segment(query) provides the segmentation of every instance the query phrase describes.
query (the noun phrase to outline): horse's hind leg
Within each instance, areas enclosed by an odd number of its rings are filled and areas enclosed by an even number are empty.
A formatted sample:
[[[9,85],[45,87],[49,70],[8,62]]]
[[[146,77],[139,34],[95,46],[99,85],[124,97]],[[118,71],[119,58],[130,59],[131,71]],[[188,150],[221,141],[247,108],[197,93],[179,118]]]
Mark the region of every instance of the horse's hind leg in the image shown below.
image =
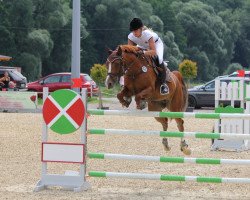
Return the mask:
[[[151,111],[157,111],[161,112],[163,108],[162,107],[161,103],[159,102],[148,102],[148,110]],[[167,131],[168,127],[168,118],[165,118],[155,117],[156,120],[161,123],[164,131]],[[162,145],[163,143],[164,148],[166,151],[170,151],[171,148],[169,147],[168,140],[167,138],[163,138],[162,141]]]
[[[183,137],[182,139],[181,137],[181,141],[180,146],[181,150],[184,154],[189,155],[191,154],[191,150],[188,146],[188,145]],[[176,118],[175,120],[177,124],[178,129],[180,132],[184,132],[184,124],[183,126],[184,122],[183,119],[180,118]]]
[[[183,103],[184,96],[183,98],[182,90],[179,89],[181,88],[177,88],[173,97],[170,104],[168,105],[168,109],[172,112],[182,112],[184,111],[182,107],[184,106],[182,105],[186,103],[184,101]],[[191,151],[186,142],[184,139],[185,138],[181,138],[180,146],[181,150],[184,154],[189,155],[191,154]],[[175,120],[177,124],[178,129],[180,132],[184,132],[184,120],[180,118],[176,118]]]

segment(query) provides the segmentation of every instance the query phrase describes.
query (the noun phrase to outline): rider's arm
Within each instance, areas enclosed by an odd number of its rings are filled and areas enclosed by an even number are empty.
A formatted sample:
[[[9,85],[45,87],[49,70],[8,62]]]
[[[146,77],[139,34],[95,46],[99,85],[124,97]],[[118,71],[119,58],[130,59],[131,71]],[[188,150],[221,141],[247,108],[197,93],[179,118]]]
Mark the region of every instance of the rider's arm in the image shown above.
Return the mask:
[[[156,54],[156,50],[155,43],[153,37],[151,37],[148,42],[149,44],[149,50],[145,51],[144,52],[145,55],[155,56]]]
[[[128,45],[131,45],[136,46],[136,44],[132,41],[129,39],[128,40]]]

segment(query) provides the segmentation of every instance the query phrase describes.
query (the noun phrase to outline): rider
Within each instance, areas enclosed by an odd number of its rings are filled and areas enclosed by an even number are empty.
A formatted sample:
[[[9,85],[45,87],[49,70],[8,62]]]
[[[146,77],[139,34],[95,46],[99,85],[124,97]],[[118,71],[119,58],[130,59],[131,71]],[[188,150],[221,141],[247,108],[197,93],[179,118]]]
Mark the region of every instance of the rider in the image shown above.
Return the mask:
[[[160,79],[161,83],[160,92],[163,96],[164,95],[169,93],[169,89],[166,83],[166,81],[170,82],[170,76],[166,74],[166,70],[164,65],[163,58],[164,46],[162,41],[158,35],[154,32],[143,25],[142,21],[138,18],[134,18],[130,23],[130,29],[131,33],[128,36],[128,44],[131,45],[137,46],[142,49],[145,55],[153,56],[157,55],[158,57],[159,63],[159,67],[163,69],[162,70]]]

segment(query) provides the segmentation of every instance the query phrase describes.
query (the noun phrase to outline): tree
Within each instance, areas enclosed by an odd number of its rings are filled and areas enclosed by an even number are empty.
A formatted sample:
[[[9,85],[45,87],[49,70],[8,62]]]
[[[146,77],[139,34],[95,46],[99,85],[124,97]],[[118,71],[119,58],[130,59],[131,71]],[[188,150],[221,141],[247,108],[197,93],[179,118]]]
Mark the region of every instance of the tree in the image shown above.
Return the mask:
[[[129,32],[129,23],[133,17],[140,17],[146,25],[150,24],[150,20],[155,21],[156,19],[160,22],[157,17],[151,17],[153,13],[153,10],[150,4],[139,0],[128,0],[124,1],[110,0],[95,0],[91,1],[89,0],[85,0],[81,3],[83,14],[87,21],[87,25],[86,29],[88,30],[89,34],[82,42],[88,41],[81,46],[84,52],[84,59],[85,63],[83,63],[85,70],[89,70],[92,65],[98,61],[100,63],[104,63],[107,58],[107,54],[104,48],[108,47],[114,49],[121,44],[127,43],[127,36]],[[91,60],[92,57],[95,57],[95,59]],[[86,57],[87,54],[90,58]]]
[[[241,32],[236,43],[235,49],[235,53],[234,57],[232,61],[240,63],[243,67],[248,68],[250,68],[250,57],[249,59],[250,51],[250,27],[249,23],[250,13],[250,1],[248,0],[249,1],[245,1],[244,8],[244,10],[241,10],[240,16]]]
[[[167,31],[171,31],[174,35],[176,44],[180,47],[181,52],[186,46],[186,38],[183,27],[180,24],[176,17],[176,13],[172,7],[171,4],[176,0],[143,0],[146,2],[150,3],[153,9],[153,13],[159,17],[163,23],[163,29],[162,33],[164,33],[164,35]]]
[[[183,59],[183,55],[180,51],[178,46],[175,42],[175,38],[173,32],[169,31],[164,35],[163,39],[165,46],[164,48],[165,50],[164,58],[168,60],[169,61],[169,65],[170,70],[174,70],[178,69],[178,66],[182,59]]]
[[[196,77],[197,75],[197,63],[187,59],[183,60],[179,65],[179,70],[180,72],[183,76],[185,78],[188,80],[188,87],[190,84],[190,80]]]
[[[224,72],[225,75],[228,75],[238,70],[242,70],[243,68],[241,64],[237,63],[231,63],[228,67]]]
[[[100,85],[104,84],[107,74],[107,69],[105,65],[97,64],[93,64],[95,65],[91,68],[90,73],[91,76],[98,85]]]
[[[201,61],[194,59],[194,55],[189,53],[195,51],[200,55],[204,55],[201,57],[207,58],[209,62],[211,70],[205,71],[208,73],[203,73],[203,80],[207,80],[211,77],[217,76],[219,71],[220,64],[224,62],[229,59],[229,60],[233,57],[227,57],[227,50],[224,39],[229,37],[230,31],[226,25],[218,15],[217,15],[212,7],[203,3],[199,1],[189,1],[185,3],[179,2],[175,2],[171,5],[177,14],[177,18],[180,22],[182,26],[185,31],[187,38],[187,46],[184,52],[189,59],[196,60],[199,66]],[[198,73],[198,77],[201,76],[200,71]],[[203,66],[200,70],[204,70]]]
[[[38,57],[32,54],[24,52],[25,53],[21,53],[16,59],[16,62],[19,63],[19,66],[22,66],[22,71],[23,75],[27,77],[29,81],[31,80],[35,80],[41,77],[41,70],[42,64],[41,66],[41,61],[40,57]]]

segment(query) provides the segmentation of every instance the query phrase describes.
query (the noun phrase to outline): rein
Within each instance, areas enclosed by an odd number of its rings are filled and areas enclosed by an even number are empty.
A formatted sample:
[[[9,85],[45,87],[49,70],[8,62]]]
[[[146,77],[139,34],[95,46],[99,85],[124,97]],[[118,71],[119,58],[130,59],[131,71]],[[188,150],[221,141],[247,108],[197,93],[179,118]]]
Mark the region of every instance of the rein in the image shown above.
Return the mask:
[[[129,73],[129,70],[137,60],[138,59],[140,61],[144,61],[141,59],[145,59],[147,63],[147,66],[149,66],[149,62],[146,56],[143,56],[139,54],[136,54],[132,52],[125,52],[127,53],[131,53],[135,55],[136,57],[136,59],[134,61],[127,65],[127,69],[125,73],[123,74],[125,75],[133,79],[134,79],[139,75],[146,72],[141,71],[143,70],[141,68],[140,71],[136,73],[135,72],[133,73]]]

